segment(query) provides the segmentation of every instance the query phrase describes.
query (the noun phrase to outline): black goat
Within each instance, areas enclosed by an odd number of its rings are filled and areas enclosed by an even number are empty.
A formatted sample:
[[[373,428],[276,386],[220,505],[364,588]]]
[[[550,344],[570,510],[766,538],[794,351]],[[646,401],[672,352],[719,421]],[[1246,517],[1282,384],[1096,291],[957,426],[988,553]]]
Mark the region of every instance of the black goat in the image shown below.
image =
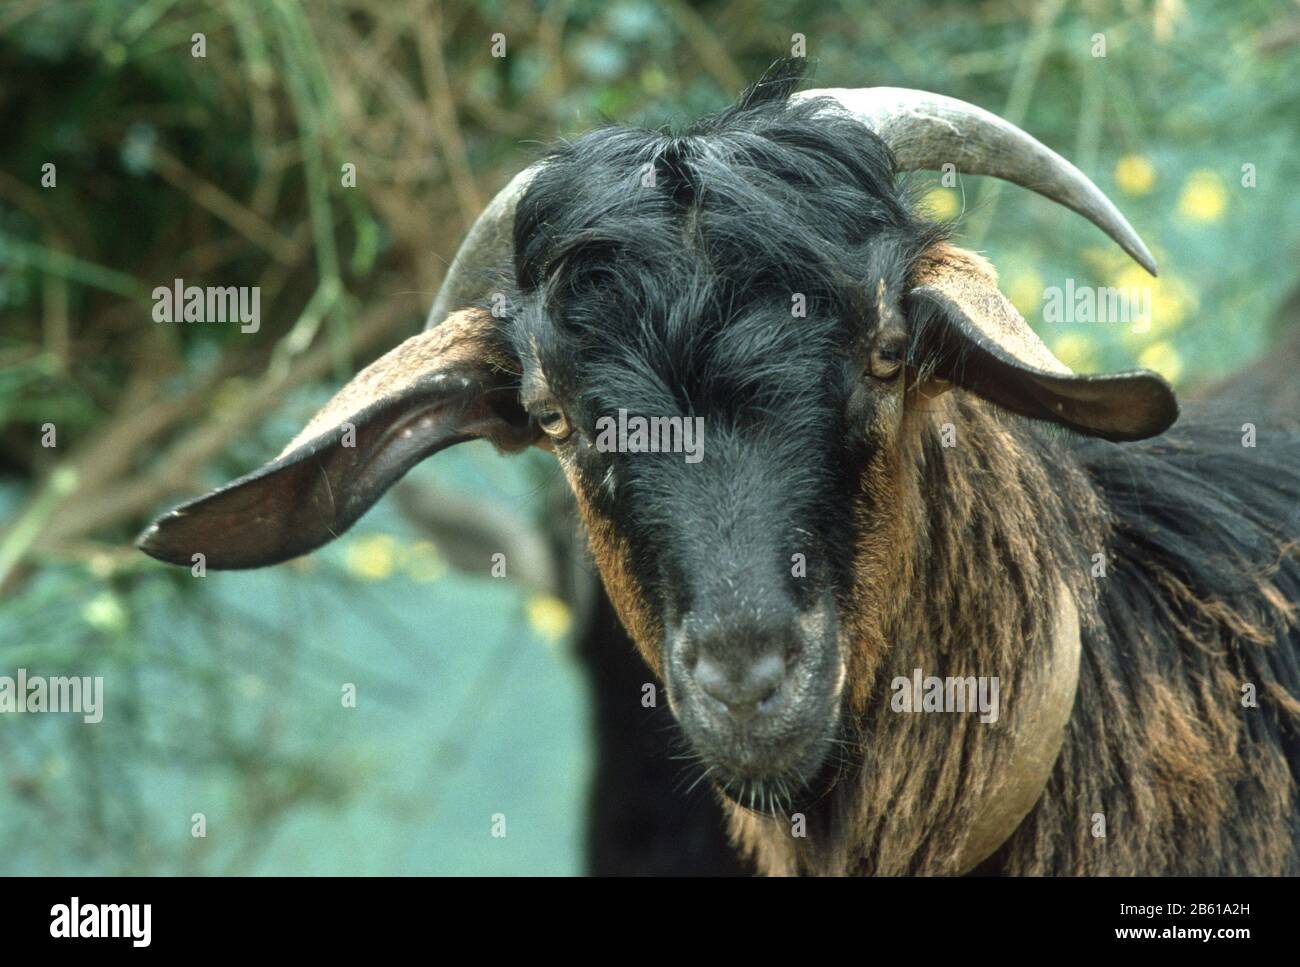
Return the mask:
[[[1300,670],[1295,602],[1300,601],[1300,441],[1258,428],[1265,444],[1243,448],[1237,427],[1209,416],[1180,422],[1170,388],[1152,372],[1079,377],[1058,362],[999,292],[993,268],[917,216],[895,172],[944,165],[1019,182],[1087,216],[1152,272],[1152,257],[1114,206],[1074,167],[1007,122],[958,101],[895,88],[791,94],[799,72],[781,67],[728,110],[676,136],[611,127],[562,146],[505,188],[470,234],[431,313],[435,325],[363,371],[265,468],[161,518],[141,539],[147,553],[182,564],[201,551],[212,567],[260,567],[309,551],[342,532],[414,463],[457,441],[484,436],[506,451],[536,444],[554,451],[574,493],[611,602],[666,693],[688,742],[724,799],[734,839],[765,873],[1300,873]],[[703,461],[606,438],[612,416],[704,421]]]

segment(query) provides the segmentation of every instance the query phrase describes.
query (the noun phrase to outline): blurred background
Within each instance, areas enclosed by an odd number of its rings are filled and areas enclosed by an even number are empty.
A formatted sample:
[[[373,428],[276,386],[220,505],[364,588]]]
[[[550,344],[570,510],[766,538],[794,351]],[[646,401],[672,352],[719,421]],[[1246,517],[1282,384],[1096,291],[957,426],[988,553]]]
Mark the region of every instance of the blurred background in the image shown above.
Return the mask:
[[[1162,272],[1154,283],[1082,219],[1029,193],[966,177],[951,187],[918,175],[923,204],[998,265],[1006,292],[1062,359],[1082,372],[1149,366],[1190,394],[1268,359],[1276,393],[1296,395],[1296,323],[1300,321],[1300,5],[1282,0],[1000,0],[872,3],[867,0],[553,0],[350,0],[6,0],[0,17],[0,675],[104,675],[105,718],[91,727],[72,715],[0,715],[0,873],[580,873],[586,788],[592,765],[589,694],[573,647],[576,603],[544,551],[556,468],[543,453],[508,460],[475,443],[439,455],[339,541],[313,556],[268,571],[193,576],[146,560],[129,542],[153,514],[268,460],[356,368],[416,331],[464,231],[487,200],[547,142],[611,120],[659,127],[719,108],[802,41],[815,86],[918,86],[966,99],[1006,117],[1070,158],[1112,196],[1153,250]],[[261,327],[153,322],[151,291],[179,279],[187,285],[259,286]],[[1043,293],[1066,286],[1151,286],[1150,325],[1046,322]],[[526,563],[502,581],[475,572],[474,539],[493,530]],[[357,708],[341,707],[343,685],[356,686]],[[507,836],[492,836],[494,815],[507,817]],[[207,836],[191,835],[196,813],[205,815]]]

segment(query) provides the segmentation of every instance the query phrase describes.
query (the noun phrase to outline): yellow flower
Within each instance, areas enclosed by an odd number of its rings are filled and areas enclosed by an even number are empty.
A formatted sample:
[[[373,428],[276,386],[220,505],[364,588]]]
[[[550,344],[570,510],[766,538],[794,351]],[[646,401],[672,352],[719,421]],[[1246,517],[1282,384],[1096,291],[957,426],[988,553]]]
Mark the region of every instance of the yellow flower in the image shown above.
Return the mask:
[[[1193,173],[1185,183],[1178,207],[1179,213],[1188,220],[1198,222],[1213,222],[1222,218],[1227,202],[1227,194],[1222,179],[1214,171],[1202,169]]]
[[[1118,272],[1111,282],[1114,287],[1136,295],[1143,310],[1149,309],[1149,315],[1139,317],[1125,330],[1122,339],[1131,352],[1150,341],[1163,338],[1180,328],[1190,313],[1195,310],[1199,300],[1194,290],[1182,279],[1171,274],[1153,278],[1137,265],[1129,265]]]
[[[1043,293],[1043,279],[1033,268],[1017,271],[1008,280],[1006,286],[1006,295],[1018,311],[1027,318],[1041,309]]]
[[[922,198],[922,206],[927,212],[931,218],[942,221],[949,220],[956,217],[960,211],[960,200],[958,195],[954,190],[941,187],[937,187],[928,191]]]
[[[394,570],[397,546],[395,539],[391,535],[379,534],[373,536],[359,539],[350,543],[345,553],[345,565],[348,571],[362,580],[377,581],[388,578]]]
[[[434,544],[427,541],[419,541],[408,548],[403,556],[403,566],[408,577],[417,582],[427,583],[439,580],[448,573],[449,567]]]
[[[1121,251],[1117,254],[1113,247],[1094,245],[1081,248],[1078,255],[1081,262],[1087,266],[1094,272],[1100,275],[1108,275],[1129,264],[1129,257]]]
[[[1131,154],[1121,157],[1116,165],[1114,176],[1118,186],[1126,195],[1139,196],[1147,194],[1153,189],[1156,179],[1156,170],[1145,156]]]
[[[1052,346],[1052,351],[1066,366],[1077,372],[1090,372],[1099,368],[1096,348],[1091,338],[1083,333],[1067,333],[1057,338]]]
[[[526,608],[529,626],[550,644],[554,644],[568,634],[572,626],[572,614],[567,604],[558,598],[548,595],[535,595],[528,600]]]
[[[656,66],[643,69],[640,75],[640,85],[644,93],[650,95],[660,95],[669,88],[668,80],[662,69]]]
[[[126,626],[128,621],[127,612],[116,595],[106,591],[97,595],[86,603],[82,609],[82,617],[89,624],[98,630],[108,632],[122,631]]]
[[[1154,370],[1162,375],[1171,383],[1176,384],[1183,371],[1183,363],[1179,354],[1168,341],[1159,341],[1152,344],[1142,351],[1138,357],[1138,364],[1144,368]]]

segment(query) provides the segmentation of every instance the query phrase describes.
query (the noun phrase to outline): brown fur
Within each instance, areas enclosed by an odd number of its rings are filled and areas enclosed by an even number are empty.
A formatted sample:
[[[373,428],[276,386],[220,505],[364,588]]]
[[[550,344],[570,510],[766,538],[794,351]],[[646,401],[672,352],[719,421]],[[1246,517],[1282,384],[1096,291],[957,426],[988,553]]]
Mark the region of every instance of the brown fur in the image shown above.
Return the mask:
[[[1290,828],[1295,784],[1281,753],[1244,741],[1239,679],[1222,657],[1248,643],[1270,641],[1294,617],[1263,594],[1257,615],[1196,598],[1171,573],[1157,575],[1182,614],[1183,645],[1203,656],[1186,677],[1170,677],[1153,666],[1162,648],[1139,626],[1127,641],[1111,641],[1099,613],[1100,580],[1135,580],[1121,573],[1093,580],[1085,564],[1095,550],[1110,554],[1107,511],[1082,472],[1048,462],[984,402],[954,392],[907,414],[901,449],[882,447],[862,479],[864,498],[855,512],[860,533],[855,600],[840,603],[851,619],[843,639],[849,654],[854,751],[833,791],[807,810],[807,838],[792,837],[787,819],[762,817],[729,805],[734,839],[764,873],[941,874],[959,872],[957,857],[977,799],[1005,768],[1017,722],[1017,690],[1033,687],[1027,669],[1051,630],[1049,579],[1064,575],[1079,606],[1085,641],[1078,697],[1061,753],[1043,797],[989,865],[1006,873],[1145,874],[1222,871],[1280,873],[1294,863]],[[999,675],[1003,686],[1003,717],[987,727],[971,716],[897,714],[890,710],[888,682],[916,667],[937,675]],[[943,422],[955,424],[959,445],[941,450],[936,433]],[[1270,700],[1295,721],[1297,702],[1284,689]],[[1245,787],[1253,812],[1248,823],[1237,813]],[[1107,837],[1093,836],[1094,814],[1105,816]],[[1106,661],[1102,648],[1132,664],[1127,670]],[[1063,550],[1056,537],[1067,530],[1078,536]],[[870,514],[871,505],[896,508],[891,514]]]
[[[618,533],[612,522],[596,509],[589,495],[595,484],[580,478],[575,462],[565,455],[557,454],[569,485],[575,496],[579,515],[605,589],[620,620],[654,674],[663,681],[663,669],[659,646],[662,636],[662,625],[647,602],[632,574],[629,558],[630,554],[626,539]]]
[[[948,243],[939,243],[929,247],[918,260],[912,273],[915,285],[934,289],[965,310],[971,323],[989,341],[1023,364],[1048,372],[1066,374],[1070,372],[1052,353],[998,288],[996,268],[979,254]]]

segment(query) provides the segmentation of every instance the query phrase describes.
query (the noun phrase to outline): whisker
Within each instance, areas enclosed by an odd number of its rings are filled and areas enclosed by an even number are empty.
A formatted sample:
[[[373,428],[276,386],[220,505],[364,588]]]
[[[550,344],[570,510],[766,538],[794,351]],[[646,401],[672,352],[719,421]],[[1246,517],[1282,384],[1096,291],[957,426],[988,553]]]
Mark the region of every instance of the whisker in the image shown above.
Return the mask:
[[[714,766],[710,766],[702,772],[685,792],[684,795],[689,796],[694,789],[714,771]]]

